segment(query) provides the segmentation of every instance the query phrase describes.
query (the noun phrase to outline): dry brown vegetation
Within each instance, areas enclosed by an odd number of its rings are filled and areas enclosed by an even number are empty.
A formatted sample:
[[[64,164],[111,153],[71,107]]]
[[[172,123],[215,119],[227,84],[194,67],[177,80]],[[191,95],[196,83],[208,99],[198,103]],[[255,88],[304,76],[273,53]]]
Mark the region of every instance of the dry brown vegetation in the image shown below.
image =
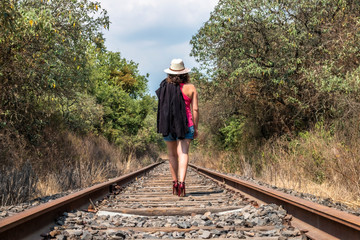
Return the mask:
[[[155,131],[156,99],[147,93],[147,75],[141,75],[137,63],[122,57],[120,53],[106,50],[102,29],[109,27],[109,18],[105,10],[101,8],[100,3],[89,0],[65,1],[30,1],[13,0],[1,1],[0,28],[0,186],[0,204],[13,204],[38,196],[71,189],[84,187],[120,174],[156,157],[156,149],[151,147],[159,141]],[[72,19],[71,23],[63,18]]]
[[[67,131],[60,133],[47,129],[44,133],[45,139],[40,146],[30,148],[25,144],[25,140],[19,135],[3,131],[0,134],[0,152],[1,156],[0,161],[1,166],[0,171],[0,205],[8,205],[22,202],[36,197],[49,195],[68,190],[86,187],[139,168],[143,164],[147,164],[154,160],[149,156],[143,156],[140,160],[134,157],[127,161],[128,157],[124,154],[120,148],[110,144],[104,137],[89,135],[81,137]]]
[[[192,38],[192,55],[199,61],[202,71],[194,71],[193,80],[199,91],[202,127],[196,150],[203,152],[206,158],[198,162],[217,169],[257,178],[280,187],[291,188],[359,206],[360,185],[359,152],[360,130],[359,126],[360,112],[360,80],[359,16],[360,2],[351,0],[337,1],[286,0],[282,1],[235,1],[225,0],[218,3],[210,17]]]
[[[288,137],[277,138],[274,140],[270,140],[256,150],[256,154],[250,156],[241,152],[216,151],[212,150],[196,149],[192,154],[192,159],[195,163],[206,167],[257,179],[272,185],[282,188],[293,189],[299,192],[308,193],[324,198],[329,198],[346,204],[355,208],[360,208],[360,151],[358,144],[360,141],[360,137],[354,127],[348,126],[347,131],[333,133],[322,125],[318,124],[313,130],[304,132],[293,138],[289,141]]]

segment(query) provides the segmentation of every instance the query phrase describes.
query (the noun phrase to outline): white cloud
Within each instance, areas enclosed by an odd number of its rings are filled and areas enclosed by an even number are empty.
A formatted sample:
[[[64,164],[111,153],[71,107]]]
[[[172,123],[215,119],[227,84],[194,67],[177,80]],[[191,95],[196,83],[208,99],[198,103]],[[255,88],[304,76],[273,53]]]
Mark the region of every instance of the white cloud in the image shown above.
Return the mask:
[[[111,23],[109,32],[105,32],[106,44],[109,50],[121,52],[122,56],[128,59],[139,63],[139,67],[142,74],[150,73],[149,82],[149,90],[152,95],[159,83],[165,75],[162,70],[168,66],[172,58],[183,58],[187,67],[192,67],[197,64],[189,55],[191,48],[189,42],[191,38],[209,17],[218,0],[182,0],[180,1],[168,0],[100,0],[102,8],[107,9]]]
[[[198,24],[199,22],[207,20],[210,13],[218,1],[219,0],[183,0],[179,1],[163,0],[101,0],[102,7],[108,10],[112,23],[112,27],[125,33],[136,31],[155,25],[172,25],[177,26]]]
[[[172,45],[171,44],[162,46],[161,48],[157,47],[151,47],[152,42],[143,41],[136,44],[129,42],[118,42],[119,45],[121,45],[121,49],[114,50],[121,52],[122,56],[139,64],[140,69],[142,74],[150,73],[149,82],[149,91],[153,94],[155,90],[166,75],[163,71],[165,68],[169,67],[170,63],[173,58],[181,58],[184,60],[185,66],[191,68],[195,66],[196,64],[193,58],[190,57],[189,54],[191,47],[188,42],[181,43]]]

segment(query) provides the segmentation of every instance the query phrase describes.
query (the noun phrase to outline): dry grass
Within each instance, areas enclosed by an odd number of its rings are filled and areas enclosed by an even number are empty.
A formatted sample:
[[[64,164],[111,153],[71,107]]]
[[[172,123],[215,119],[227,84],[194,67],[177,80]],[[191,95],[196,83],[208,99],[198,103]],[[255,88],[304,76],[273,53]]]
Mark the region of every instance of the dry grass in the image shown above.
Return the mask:
[[[272,143],[264,146],[262,161],[266,163],[260,177],[265,182],[281,187],[290,188],[300,192],[304,192],[346,203],[354,207],[360,207],[360,149],[354,144],[349,143],[345,144],[338,135],[332,135],[323,128],[318,129],[301,135],[290,142],[279,139]]]
[[[7,205],[11,204],[15,202],[22,202],[28,199],[29,196],[38,192],[36,187],[37,177],[29,163],[25,163],[19,170],[15,168],[7,168],[3,167],[0,170],[0,205]]]
[[[322,126],[318,126],[312,131],[304,133],[290,141],[286,138],[268,142],[257,150],[257,153],[250,157],[247,157],[240,153],[206,151],[198,149],[193,152],[190,159],[195,163],[205,167],[248,177],[252,177],[272,185],[282,188],[292,189],[299,192],[308,193],[324,198],[329,198],[335,201],[344,203],[356,209],[360,207],[360,148],[357,146],[360,141],[360,137],[353,134],[349,140],[349,136],[342,133],[332,134]],[[347,136],[346,141],[343,136]]]
[[[190,162],[191,162],[197,165],[205,167],[205,168],[214,169],[222,172],[238,174],[247,177],[255,177],[255,173],[254,169],[245,159],[244,155],[229,152],[225,152],[215,151],[217,152],[204,151],[197,149],[190,153]]]
[[[124,154],[120,148],[110,144],[105,138],[91,135],[81,137],[69,132],[60,133],[47,128],[44,133],[43,144],[34,148],[30,151],[26,149],[26,145],[21,137],[3,133],[0,137],[0,146],[2,150],[7,149],[0,159],[1,166],[4,166],[0,170],[0,205],[10,205],[26,201],[33,198],[49,195],[68,190],[87,187],[92,185],[137,169],[144,165],[154,161],[151,157],[144,156],[140,159],[130,158]]]

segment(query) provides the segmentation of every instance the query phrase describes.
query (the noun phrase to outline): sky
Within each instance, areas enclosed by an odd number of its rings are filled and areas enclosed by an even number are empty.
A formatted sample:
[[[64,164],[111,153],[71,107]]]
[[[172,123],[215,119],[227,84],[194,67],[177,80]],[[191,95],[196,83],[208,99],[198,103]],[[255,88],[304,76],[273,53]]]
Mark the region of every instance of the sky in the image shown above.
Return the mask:
[[[191,49],[190,41],[193,35],[195,35],[200,27],[208,20],[211,12],[217,4],[218,0],[180,0],[176,1],[172,0],[100,0],[102,8],[107,10],[111,22],[109,31],[105,31],[104,35],[106,39],[105,44],[108,50],[112,51],[121,52],[121,56],[133,61],[139,64],[139,70],[142,75],[149,73],[148,84],[149,94],[154,95],[160,83],[166,76],[163,70],[169,67],[172,59],[177,58],[184,59],[185,67],[190,68],[199,66],[192,57],[189,56]]]

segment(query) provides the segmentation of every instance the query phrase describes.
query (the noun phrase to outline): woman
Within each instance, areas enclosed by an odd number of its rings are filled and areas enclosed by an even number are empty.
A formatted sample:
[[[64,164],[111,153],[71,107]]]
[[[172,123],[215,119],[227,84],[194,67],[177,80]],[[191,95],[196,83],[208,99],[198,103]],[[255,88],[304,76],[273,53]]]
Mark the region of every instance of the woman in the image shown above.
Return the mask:
[[[164,70],[168,75],[166,79],[160,84],[160,88],[156,92],[159,99],[158,108],[158,117],[157,122],[158,132],[162,133],[167,146],[171,174],[173,181],[173,194],[178,194],[178,196],[185,196],[185,182],[186,174],[189,158],[188,154],[191,140],[197,137],[198,133],[199,110],[198,107],[198,98],[195,86],[189,83],[190,80],[189,75],[190,69],[184,67],[184,62],[180,59],[173,59],[169,68]]]

